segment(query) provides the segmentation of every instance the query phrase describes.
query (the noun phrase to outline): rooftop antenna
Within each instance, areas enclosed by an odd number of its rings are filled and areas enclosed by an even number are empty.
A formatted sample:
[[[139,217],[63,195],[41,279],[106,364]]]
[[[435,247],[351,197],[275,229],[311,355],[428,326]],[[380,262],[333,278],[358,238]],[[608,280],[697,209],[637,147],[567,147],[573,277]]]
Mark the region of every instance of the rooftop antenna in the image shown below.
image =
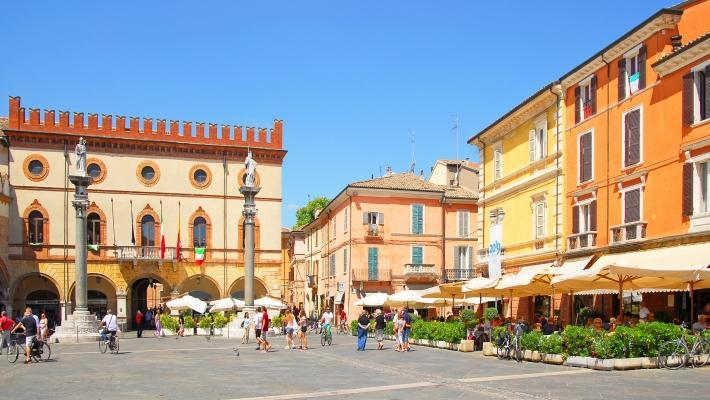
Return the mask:
[[[456,159],[458,162],[459,158],[459,118],[457,113],[455,116],[454,114],[455,119],[455,123],[453,127],[452,126],[452,130],[455,130],[456,134]]]
[[[411,152],[410,173],[414,174],[416,162],[415,161],[415,143],[414,134],[412,130],[409,131],[410,134]]]
[[[379,169],[379,177],[382,177],[383,176],[382,171],[382,167],[380,164]]]

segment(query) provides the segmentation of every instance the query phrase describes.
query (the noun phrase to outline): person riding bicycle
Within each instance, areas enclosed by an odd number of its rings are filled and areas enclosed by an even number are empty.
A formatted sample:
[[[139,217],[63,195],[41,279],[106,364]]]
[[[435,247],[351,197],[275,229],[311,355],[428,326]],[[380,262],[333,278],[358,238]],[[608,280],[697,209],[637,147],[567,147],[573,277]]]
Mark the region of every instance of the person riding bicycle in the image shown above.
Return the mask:
[[[32,313],[32,309],[30,307],[26,307],[24,314],[24,316],[19,323],[18,322],[11,332],[12,333],[19,329],[23,329],[25,336],[25,349],[26,357],[25,364],[29,363],[31,360],[31,353],[38,330],[39,325],[36,318]]]
[[[113,343],[116,333],[118,329],[116,316],[112,314],[112,310],[108,309],[106,314],[103,318],[99,325],[99,328],[105,327],[105,330],[101,331],[101,340],[107,340],[108,338],[106,334],[106,330],[110,335],[110,342]]]
[[[347,315],[343,307],[341,309],[338,316],[339,322],[339,330],[342,332],[347,332]]]
[[[331,312],[329,307],[326,307],[326,309],[321,318],[321,322],[323,323],[323,326],[328,335],[332,335],[331,331],[331,327],[334,317],[333,313]]]

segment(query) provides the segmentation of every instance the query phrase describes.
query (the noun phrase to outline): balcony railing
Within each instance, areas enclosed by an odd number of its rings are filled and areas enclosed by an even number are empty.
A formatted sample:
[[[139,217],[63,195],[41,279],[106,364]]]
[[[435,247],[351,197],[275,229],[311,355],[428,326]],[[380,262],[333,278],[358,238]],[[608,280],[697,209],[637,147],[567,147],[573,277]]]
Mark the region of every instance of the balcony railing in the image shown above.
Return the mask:
[[[380,226],[376,224],[368,224],[366,228],[366,233],[365,233],[367,237],[378,238],[382,235],[382,230]]]
[[[475,278],[475,272],[473,268],[465,269],[459,269],[453,268],[455,269],[444,269],[444,281],[450,282],[468,280]]]
[[[627,223],[611,227],[610,229],[612,241],[612,244],[616,244],[621,243],[638,240],[642,239],[646,237],[646,231],[647,221],[634,221],[636,222]]]
[[[391,270],[387,269],[381,269],[352,269],[352,281],[391,281]]]
[[[317,276],[315,275],[307,275],[307,281],[308,287],[313,287],[317,286]]]
[[[434,264],[405,264],[404,269],[404,275],[408,275],[435,274],[436,273]]]
[[[589,231],[587,232],[573,234],[568,236],[568,250],[577,250],[587,248],[596,247],[596,241],[597,231]]]
[[[160,247],[136,246],[119,246],[117,249],[117,261],[164,261],[168,262],[173,261],[177,261],[175,256],[176,252],[176,247],[166,247],[165,256],[161,259],[161,254]]]

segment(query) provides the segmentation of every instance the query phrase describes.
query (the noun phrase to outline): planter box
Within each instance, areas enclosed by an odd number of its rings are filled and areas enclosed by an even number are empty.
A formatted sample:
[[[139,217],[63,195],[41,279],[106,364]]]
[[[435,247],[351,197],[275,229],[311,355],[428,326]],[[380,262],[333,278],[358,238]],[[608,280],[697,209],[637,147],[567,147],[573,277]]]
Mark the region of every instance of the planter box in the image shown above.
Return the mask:
[[[484,356],[496,356],[496,348],[494,343],[490,342],[485,342],[484,341],[482,350]]]
[[[658,367],[658,358],[656,357],[642,357],[641,360],[641,368],[646,369],[657,369]]]
[[[622,359],[614,359],[614,369],[619,370],[629,370],[638,369],[642,368],[642,358],[626,358]]]
[[[523,359],[526,361],[532,361],[532,351],[530,350],[523,350]]]
[[[200,328],[198,326],[197,331],[197,335],[202,335],[206,336],[210,335],[210,329],[206,329]]]
[[[458,347],[458,350],[462,352],[473,352],[474,350],[474,340],[462,340]]]
[[[533,351],[531,352],[530,361],[535,362],[540,362],[542,361],[542,357],[539,351]]]
[[[193,328],[185,328],[184,332],[184,336],[192,336],[194,335],[194,331]]]
[[[223,329],[225,328],[214,328],[214,335],[219,335],[219,336],[223,335]]]
[[[542,355],[542,361],[547,364],[562,365],[565,361],[563,356],[560,354],[546,354]]]
[[[175,331],[168,329],[163,328],[161,331],[162,336],[174,336],[176,335],[176,331]]]
[[[616,359],[605,359],[591,358],[591,356],[588,360],[588,368],[596,370],[606,371],[610,371],[614,369]]]
[[[573,367],[587,368],[588,366],[588,361],[589,357],[571,356],[570,356],[565,360],[565,365]]]

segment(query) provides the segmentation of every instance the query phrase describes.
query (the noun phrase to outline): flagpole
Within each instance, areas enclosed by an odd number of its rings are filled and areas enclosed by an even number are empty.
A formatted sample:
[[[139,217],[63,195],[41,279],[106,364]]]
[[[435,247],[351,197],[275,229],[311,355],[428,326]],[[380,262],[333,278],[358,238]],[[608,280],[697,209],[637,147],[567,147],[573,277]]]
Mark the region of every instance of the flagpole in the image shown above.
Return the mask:
[[[112,223],[113,241],[114,253],[117,254],[116,242],[115,227],[115,221],[114,206],[114,202],[113,198],[110,199],[111,203],[111,209]]]
[[[134,226],[133,207],[132,200],[129,200],[130,204],[131,225],[131,243],[135,248],[135,241]]]

